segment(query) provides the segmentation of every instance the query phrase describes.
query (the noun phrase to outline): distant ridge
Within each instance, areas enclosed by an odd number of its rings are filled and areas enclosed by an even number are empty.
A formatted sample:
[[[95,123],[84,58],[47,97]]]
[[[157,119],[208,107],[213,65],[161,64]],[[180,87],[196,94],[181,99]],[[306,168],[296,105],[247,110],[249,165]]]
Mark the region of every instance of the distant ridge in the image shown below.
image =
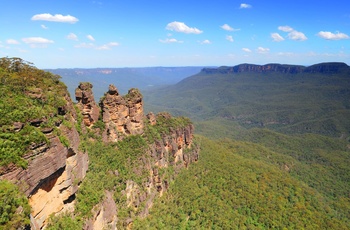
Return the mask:
[[[344,71],[350,71],[350,67],[346,64],[341,62],[330,62],[326,63],[321,63],[317,64],[307,67],[299,65],[292,65],[272,63],[264,65],[248,64],[246,63],[234,66],[233,67],[223,66],[216,68],[203,68],[201,72],[208,74],[218,73],[223,74],[231,73],[252,72],[264,73],[265,72],[276,72],[296,74],[297,73],[338,73]]]

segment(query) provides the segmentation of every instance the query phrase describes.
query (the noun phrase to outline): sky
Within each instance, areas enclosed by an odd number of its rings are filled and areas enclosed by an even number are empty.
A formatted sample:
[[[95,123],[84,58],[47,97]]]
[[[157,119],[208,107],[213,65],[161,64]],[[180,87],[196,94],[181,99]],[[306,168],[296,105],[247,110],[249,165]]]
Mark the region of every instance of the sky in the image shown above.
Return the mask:
[[[19,57],[34,64],[37,68],[83,68],[169,66],[232,66],[244,63],[261,64],[274,63],[308,65],[324,62],[344,62],[350,65],[350,8],[347,0],[253,0],[249,1],[223,0],[172,0],[31,0],[1,0],[0,15],[0,57]]]

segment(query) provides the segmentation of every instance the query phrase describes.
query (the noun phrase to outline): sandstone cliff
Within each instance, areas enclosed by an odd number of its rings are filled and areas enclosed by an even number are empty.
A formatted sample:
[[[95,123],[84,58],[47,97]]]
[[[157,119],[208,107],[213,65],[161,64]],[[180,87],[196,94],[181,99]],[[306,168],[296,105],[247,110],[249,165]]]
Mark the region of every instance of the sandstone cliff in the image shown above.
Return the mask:
[[[98,120],[100,110],[95,101],[92,89],[93,86],[90,83],[86,82],[84,83],[80,83],[78,87],[75,91],[75,96],[77,101],[77,105],[81,112],[82,112],[83,118],[83,122],[85,126],[89,127]]]
[[[136,89],[130,89],[127,95],[121,96],[112,84],[98,106],[93,96],[91,83],[81,83],[75,91],[77,102],[75,107],[64,85],[57,76],[37,69],[16,58],[0,60],[0,72],[1,82],[9,82],[8,86],[2,83],[1,101],[8,102],[1,105],[0,132],[0,180],[8,180],[16,184],[27,197],[31,208],[31,229],[42,229],[47,228],[50,216],[55,216],[59,219],[62,213],[67,215],[85,229],[116,229],[117,226],[130,227],[135,216],[146,217],[155,197],[162,195],[181,168],[185,168],[191,163],[198,160],[198,149],[193,147],[193,126],[189,120],[173,118],[168,113],[143,115],[143,95]],[[118,150],[118,145],[126,139],[132,142],[138,138],[143,143],[141,149],[130,149],[127,154],[133,155],[132,151],[138,151],[137,157],[132,158],[126,155],[122,167],[128,167],[122,178],[117,171],[124,169],[116,167],[103,173],[102,178],[108,174],[117,179],[114,184],[103,192],[104,196],[96,201],[91,209],[91,215],[73,219],[81,214],[76,211],[79,206],[79,189],[81,190],[87,177],[89,161],[87,146],[94,148],[96,143],[103,142],[102,146],[108,146],[114,155]],[[108,158],[101,168],[111,162]],[[90,194],[86,194],[88,200]]]
[[[130,89],[127,95],[123,96],[120,95],[117,89],[114,85],[110,85],[108,91],[105,95],[101,100],[100,104],[102,111],[103,117],[103,121],[106,126],[103,136],[105,141],[110,141],[114,142],[122,139],[126,135],[131,135],[142,134],[144,126],[143,121],[144,117],[143,112],[143,99],[141,93],[136,89]]]
[[[110,85],[108,91],[100,101],[102,120],[105,125],[102,134],[102,140],[106,143],[113,143],[121,141],[128,136],[141,135],[146,139],[150,141],[146,150],[143,155],[138,158],[136,163],[128,165],[134,173],[145,178],[140,181],[135,181],[129,178],[122,182],[126,188],[119,192],[113,190],[105,191],[105,199],[103,200],[93,208],[93,216],[86,221],[84,225],[84,229],[99,229],[103,228],[114,229],[118,226],[124,228],[131,228],[133,219],[137,216],[142,217],[147,216],[155,198],[162,195],[167,189],[170,183],[181,169],[198,160],[199,151],[197,147],[193,147],[193,136],[194,128],[191,122],[185,119],[185,123],[175,125],[176,118],[171,117],[169,113],[161,113],[157,115],[150,113],[145,116],[143,112],[143,99],[141,93],[136,89],[129,90],[128,94],[124,96],[120,95],[117,89],[114,85]],[[117,204],[110,197],[113,192],[115,197],[124,197],[125,201]],[[118,211],[129,210],[127,215],[118,216]],[[148,137],[151,128],[158,137]],[[114,169],[115,177],[119,177],[118,172],[119,168]],[[94,103],[92,98],[89,103]],[[82,110],[81,113],[85,113],[86,110]]]
[[[81,152],[78,148],[80,141],[79,135],[73,124],[78,121],[77,119],[73,104],[67,92],[64,98],[66,104],[57,108],[57,114],[52,114],[52,116],[62,116],[62,120],[58,120],[53,127],[45,127],[41,128],[41,132],[47,137],[48,143],[37,143],[30,146],[29,151],[23,156],[28,162],[27,168],[23,168],[12,165],[2,168],[0,178],[12,181],[19,185],[20,189],[28,196],[31,209],[31,223],[32,229],[39,229],[45,226],[50,215],[54,213],[58,213],[68,211],[72,211],[75,194],[79,184],[85,176],[88,165],[88,155]],[[19,132],[26,125],[34,126],[39,128],[40,124],[46,123],[48,119],[44,117],[39,119],[29,121],[28,123],[16,123],[16,131]],[[62,143],[62,137],[69,142]]]

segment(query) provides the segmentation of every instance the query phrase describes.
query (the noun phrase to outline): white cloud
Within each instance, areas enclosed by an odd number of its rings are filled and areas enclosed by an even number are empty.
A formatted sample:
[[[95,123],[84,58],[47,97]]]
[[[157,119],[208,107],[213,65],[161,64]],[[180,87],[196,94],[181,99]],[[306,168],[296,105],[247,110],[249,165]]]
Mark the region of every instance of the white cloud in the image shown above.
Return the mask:
[[[245,3],[241,3],[240,5],[240,9],[245,9],[253,7],[250,5]]]
[[[20,44],[17,40],[13,39],[10,39],[6,40],[6,43],[12,45],[16,45]]]
[[[328,40],[337,40],[348,39],[350,38],[347,34],[336,32],[338,33],[334,33],[326,31],[320,31],[317,35],[322,38]]]
[[[87,35],[86,37],[91,41],[95,41],[94,37],[91,35]]]
[[[234,40],[232,36],[231,35],[227,35],[226,37],[226,41],[227,40],[231,42],[235,41]]]
[[[294,30],[292,27],[288,26],[279,26],[278,29],[284,32],[288,32],[288,33],[287,37],[292,40],[296,40],[301,41],[307,40],[307,38],[304,33]]]
[[[28,44],[47,44],[54,43],[54,41],[44,38],[40,37],[29,37],[27,38],[23,38],[22,41]]]
[[[248,53],[249,53],[253,52],[248,48],[242,48],[242,50]]]
[[[78,38],[76,34],[72,33],[69,34],[65,37],[70,40],[73,40],[78,41]]]
[[[42,28],[44,29],[48,29],[48,27],[42,24],[41,27]]]
[[[211,44],[211,42],[210,41],[206,39],[206,40],[199,42],[202,44]]]
[[[271,50],[269,48],[259,47],[258,46],[257,52],[262,54],[267,53]]]
[[[105,44],[96,48],[98,50],[110,50],[111,48],[115,46],[119,46],[119,43],[115,42],[109,42],[111,43]]]
[[[203,31],[199,30],[200,29],[188,27],[185,23],[181,22],[180,22],[175,21],[168,24],[167,23],[166,29],[172,31],[180,32],[184,33],[188,33],[199,34],[203,33]]]
[[[292,30],[294,29],[289,26],[279,26],[278,29],[284,32],[289,32],[294,31]]]
[[[302,41],[307,40],[307,38],[302,32],[296,31],[295,30],[293,31],[288,34],[288,38],[293,39],[291,40],[295,40]]]
[[[79,21],[76,17],[69,15],[63,16],[65,15],[58,14],[52,15],[48,13],[43,13],[45,14],[37,14],[32,17],[31,20],[51,21],[54,22],[72,23],[75,23]]]
[[[221,28],[227,31],[233,31],[234,29],[230,26],[227,24],[225,24],[221,26]]]
[[[173,38],[168,38],[164,40],[159,39],[160,42],[165,43],[183,43],[183,41],[178,41],[177,39]]]
[[[219,27],[221,27],[221,28],[227,31],[238,31],[241,29],[235,29],[228,25],[229,24],[225,24]]]
[[[272,32],[271,37],[273,40],[273,41],[278,42],[285,40],[282,36],[277,33],[273,33]]]

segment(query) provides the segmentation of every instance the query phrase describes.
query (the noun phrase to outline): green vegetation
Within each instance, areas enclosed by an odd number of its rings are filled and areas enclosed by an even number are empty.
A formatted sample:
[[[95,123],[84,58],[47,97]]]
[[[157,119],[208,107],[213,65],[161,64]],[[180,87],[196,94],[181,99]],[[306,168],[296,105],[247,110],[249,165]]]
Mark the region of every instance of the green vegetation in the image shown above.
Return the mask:
[[[156,118],[157,122],[155,125],[150,125],[149,121],[145,119],[145,131],[143,136],[147,139],[148,143],[152,143],[157,140],[160,140],[162,134],[168,134],[173,130],[177,128],[185,127],[193,123],[188,118],[184,117],[172,117],[169,113],[165,112],[160,112],[162,113],[157,114]]]
[[[59,81],[60,77],[33,67],[31,63],[26,62],[19,58],[1,58],[0,61],[0,167],[13,163],[21,167],[26,167],[26,162],[22,157],[28,152],[29,148],[38,145],[49,142],[40,129],[49,127],[53,128],[63,120],[63,116],[59,115],[58,110],[66,105],[66,101],[64,97],[67,92],[66,86]],[[64,137],[59,138],[66,144]]]
[[[258,72],[245,72],[235,73],[231,72],[213,73],[209,74],[204,71],[185,79],[177,84],[171,86],[144,92],[146,111],[167,111],[177,116],[181,115],[189,117],[196,122],[208,122],[210,127],[212,121],[225,120],[224,123],[237,124],[243,128],[263,127],[287,134],[304,133],[315,133],[328,136],[350,138],[350,100],[350,85],[349,76],[350,72],[349,67],[340,69],[338,73],[330,72],[311,72],[289,73],[274,71],[262,73]],[[224,132],[229,133],[232,125],[220,125]],[[206,133],[199,132],[205,136]]]
[[[0,229],[8,230],[13,229],[19,229],[30,224],[29,213],[30,215],[30,209],[27,198],[24,194],[20,193],[17,186],[5,180],[0,180]]]
[[[234,73],[226,71],[225,66],[220,73],[209,74],[204,71],[186,79],[176,85],[152,91],[144,92],[147,110],[158,111],[167,110],[174,114],[192,117],[197,133],[207,136],[201,139],[201,152],[198,164],[190,166],[189,170],[182,171],[164,196],[157,201],[147,219],[138,219],[134,224],[135,229],[271,229],[350,229],[350,201],[349,197],[350,185],[350,150],[349,146],[350,134],[350,106],[349,102],[350,94],[349,68],[344,65],[337,73],[314,71],[294,74],[278,72],[261,73],[251,72]]]
[[[125,189],[126,180],[132,180],[141,183],[148,178],[141,172],[140,174],[134,173],[133,169],[137,166],[138,160],[146,150],[146,143],[141,136],[131,136],[124,139],[124,140],[114,145],[112,144],[105,144],[101,142],[94,142],[86,143],[86,149],[89,154],[90,163],[88,172],[86,177],[82,183],[79,191],[77,195],[77,203],[76,212],[83,218],[91,216],[93,207],[99,203],[103,199],[105,190],[113,191],[115,189],[119,192]]]
[[[72,229],[81,229],[84,220],[91,217],[93,214],[94,207],[102,201],[105,195],[105,191],[113,191],[115,194],[115,200],[118,207],[118,223],[120,228],[124,228],[123,222],[132,215],[137,215],[142,209],[135,210],[126,206],[126,195],[121,193],[126,187],[126,182],[129,180],[136,182],[143,190],[143,185],[148,181],[149,173],[146,169],[142,159],[150,157],[146,153],[148,149],[148,144],[152,144],[155,140],[160,140],[163,134],[168,134],[170,129],[178,128],[187,126],[191,122],[186,118],[175,118],[166,113],[162,113],[157,116],[157,125],[152,126],[146,121],[145,128],[146,132],[142,135],[133,135],[125,137],[123,140],[115,143],[103,143],[100,134],[105,127],[99,121],[97,126],[91,130],[87,130],[87,133],[81,135],[82,139],[81,148],[89,154],[89,168],[86,176],[81,184],[76,196],[77,203],[73,217],[69,215],[64,215],[57,217],[52,217],[49,225],[49,229],[61,229],[68,226]],[[167,169],[159,170],[159,175],[168,174],[173,170],[171,166]]]
[[[343,196],[335,200],[311,187],[297,179],[281,165],[285,163],[299,162],[292,158],[272,151],[266,148],[246,142],[241,142],[228,140],[222,141],[212,141],[206,138],[201,138],[201,156],[199,162],[188,169],[181,172],[166,194],[158,200],[151,210],[150,215],[145,219],[138,219],[134,224],[134,229],[252,229],[346,229],[350,228],[349,213],[349,197]],[[345,185],[349,192],[349,184]]]
[[[50,217],[48,229],[82,229],[84,222],[94,214],[94,208],[104,199],[106,190],[113,192],[118,211],[118,228],[123,229],[129,218],[135,218],[133,229],[350,229],[350,144],[349,70],[343,68],[338,74],[313,72],[296,74],[275,72],[269,73],[227,73],[224,66],[220,69],[221,73],[210,74],[203,72],[181,82],[175,86],[144,93],[148,110],[165,111],[193,118],[198,135],[196,139],[201,148],[198,162],[179,172],[175,166],[159,168],[158,173],[163,178],[168,178],[169,188],[160,198],[156,198],[148,216],[143,219],[138,216],[146,204],[141,203],[139,207],[127,207],[125,190],[127,181],[134,181],[139,187],[140,193],[144,192],[150,172],[146,170],[145,164],[149,163],[149,146],[174,130],[193,124],[190,119],[183,117],[171,117],[169,113],[163,112],[157,115],[157,123],[153,126],[146,119],[144,134],[128,136],[116,143],[103,143],[102,136],[105,126],[101,119],[90,129],[82,126],[82,114],[78,114],[75,125],[65,117],[66,87],[59,80],[59,76],[36,69],[33,65],[18,58],[1,58],[0,63],[0,170],[12,164],[25,168],[27,164],[23,157],[31,149],[44,144],[51,144],[43,132],[51,129],[68,148],[70,140],[62,134],[75,126],[80,135],[80,149],[89,154],[89,169],[76,194],[75,212]],[[27,199],[14,184],[0,179],[0,229],[16,229],[29,224],[29,208]],[[127,97],[137,98],[140,92],[134,88]],[[178,175],[173,181],[175,170]]]
[[[83,226],[81,222],[75,220],[75,218],[72,218],[72,216],[66,213],[58,216],[51,216],[49,220],[48,227],[45,229],[52,230],[60,230],[64,229],[75,230],[79,230],[83,229]]]

